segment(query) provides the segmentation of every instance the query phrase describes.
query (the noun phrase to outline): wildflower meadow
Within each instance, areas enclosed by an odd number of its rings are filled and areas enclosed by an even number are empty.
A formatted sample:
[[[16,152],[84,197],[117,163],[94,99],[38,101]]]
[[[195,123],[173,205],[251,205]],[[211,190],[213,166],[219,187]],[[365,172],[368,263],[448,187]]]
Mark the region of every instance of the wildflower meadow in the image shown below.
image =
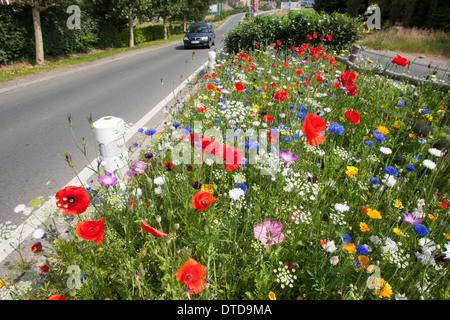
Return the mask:
[[[130,149],[139,152],[136,158],[127,160],[128,166],[120,172],[106,173],[101,167],[93,168],[97,173],[95,185],[68,186],[55,193],[56,216],[64,222],[64,227],[39,226],[40,236],[50,243],[42,246],[39,238],[30,250],[43,257],[39,285],[15,298],[93,300],[115,299],[186,300],[442,300],[450,298],[449,278],[450,238],[448,150],[436,146],[436,142],[445,138],[448,127],[440,125],[450,101],[448,92],[437,90],[426,83],[415,86],[369,73],[359,73],[336,61],[335,56],[349,53],[328,49],[333,37],[322,34],[310,36],[297,46],[286,47],[279,40],[269,44],[255,43],[253,48],[236,53],[217,49],[215,65],[201,76],[196,86],[165,110],[168,116],[159,128],[140,128],[136,143]],[[405,117],[434,128],[433,135],[421,135]],[[409,63],[398,57],[392,61],[391,69],[402,73]],[[316,47],[309,44],[310,37],[322,41]],[[360,57],[359,64],[370,65]]]

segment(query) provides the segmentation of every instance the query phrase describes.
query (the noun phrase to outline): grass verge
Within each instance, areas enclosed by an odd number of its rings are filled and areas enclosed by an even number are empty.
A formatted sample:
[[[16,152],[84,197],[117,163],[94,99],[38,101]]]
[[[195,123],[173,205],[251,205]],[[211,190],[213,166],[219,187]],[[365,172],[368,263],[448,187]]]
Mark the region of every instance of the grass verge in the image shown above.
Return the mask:
[[[398,27],[370,33],[360,40],[358,44],[377,50],[383,50],[398,51],[434,55],[450,58],[450,33],[439,30],[429,30],[414,28],[402,28]]]

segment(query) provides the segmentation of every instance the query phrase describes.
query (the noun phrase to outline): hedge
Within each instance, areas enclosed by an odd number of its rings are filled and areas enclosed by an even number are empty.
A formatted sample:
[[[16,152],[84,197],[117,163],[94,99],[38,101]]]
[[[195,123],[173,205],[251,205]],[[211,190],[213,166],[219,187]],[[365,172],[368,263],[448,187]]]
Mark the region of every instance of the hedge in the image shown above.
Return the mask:
[[[145,27],[135,28],[133,29],[134,35],[134,40],[135,44],[138,44],[150,41],[164,39],[164,29],[163,25],[151,25]],[[115,33],[115,47],[127,47],[129,44],[129,28],[125,28],[118,32]],[[170,30],[168,28],[168,35],[170,34]]]
[[[275,43],[278,39],[284,47],[299,46],[303,43],[308,42],[311,46],[324,44],[324,40],[319,39],[328,35],[332,36],[332,41],[328,41],[326,45],[335,50],[344,49],[362,37],[363,23],[359,18],[353,18],[346,14],[333,13],[329,14],[323,13],[319,14],[311,11],[303,12],[295,12],[291,11],[287,16],[281,18],[270,15],[266,16],[258,16],[255,18],[241,22],[238,26],[229,32],[224,41],[226,48],[233,52],[237,52],[253,48],[255,44],[264,45]],[[317,38],[308,39],[307,35],[312,35],[317,34]]]

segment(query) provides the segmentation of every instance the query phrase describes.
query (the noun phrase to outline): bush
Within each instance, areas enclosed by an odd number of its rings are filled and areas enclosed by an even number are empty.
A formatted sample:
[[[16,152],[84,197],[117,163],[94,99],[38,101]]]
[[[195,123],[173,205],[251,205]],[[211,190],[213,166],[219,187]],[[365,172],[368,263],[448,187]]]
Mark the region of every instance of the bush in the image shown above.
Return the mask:
[[[150,41],[164,39],[164,29],[163,25],[151,25],[146,27],[138,28],[133,28],[134,36],[134,40],[135,44],[145,43]],[[127,47],[129,44],[129,28],[123,28],[120,32],[116,32],[115,37],[115,47],[121,48],[122,47]],[[170,35],[170,30],[168,30],[168,34]]]
[[[286,47],[294,46],[298,46],[308,41],[313,47],[324,43],[320,38],[328,35],[332,35],[332,41],[326,43],[330,48],[337,50],[345,48],[350,44],[361,38],[362,32],[362,22],[357,18],[352,18],[345,14],[334,13],[330,14],[323,13],[319,14],[308,11],[307,13],[301,12],[290,12],[288,16],[283,18],[279,18],[272,16],[259,16],[253,19],[245,21],[228,33],[225,39],[225,44],[226,48],[234,52],[251,48],[257,43],[261,45],[273,43],[277,40],[281,41],[282,45]],[[307,36],[317,34],[317,38],[308,39]]]

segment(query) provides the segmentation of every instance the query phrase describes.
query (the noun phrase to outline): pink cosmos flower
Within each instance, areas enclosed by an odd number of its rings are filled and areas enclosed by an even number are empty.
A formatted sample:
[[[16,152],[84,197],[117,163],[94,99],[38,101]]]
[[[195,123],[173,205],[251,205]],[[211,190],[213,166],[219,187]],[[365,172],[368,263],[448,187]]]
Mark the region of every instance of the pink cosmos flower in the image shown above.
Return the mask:
[[[405,218],[404,220],[403,218],[403,222],[407,222],[413,225],[413,226],[417,224],[420,224],[422,220],[414,218],[414,216],[410,213],[407,214],[407,215],[404,213],[402,213]]]
[[[99,175],[98,180],[104,187],[108,187],[112,185],[116,185],[118,179],[117,177],[113,177],[111,173],[107,173],[106,175],[105,173],[105,177],[100,176]]]
[[[280,153],[279,152],[279,156],[283,159],[285,163],[288,163],[292,161],[296,161],[298,160],[293,152],[289,152],[285,150]]]
[[[284,235],[281,231],[283,227],[282,223],[278,221],[271,222],[270,219],[267,219],[254,228],[254,234],[255,238],[261,241],[264,246],[270,246],[276,243],[281,243],[284,239]]]

